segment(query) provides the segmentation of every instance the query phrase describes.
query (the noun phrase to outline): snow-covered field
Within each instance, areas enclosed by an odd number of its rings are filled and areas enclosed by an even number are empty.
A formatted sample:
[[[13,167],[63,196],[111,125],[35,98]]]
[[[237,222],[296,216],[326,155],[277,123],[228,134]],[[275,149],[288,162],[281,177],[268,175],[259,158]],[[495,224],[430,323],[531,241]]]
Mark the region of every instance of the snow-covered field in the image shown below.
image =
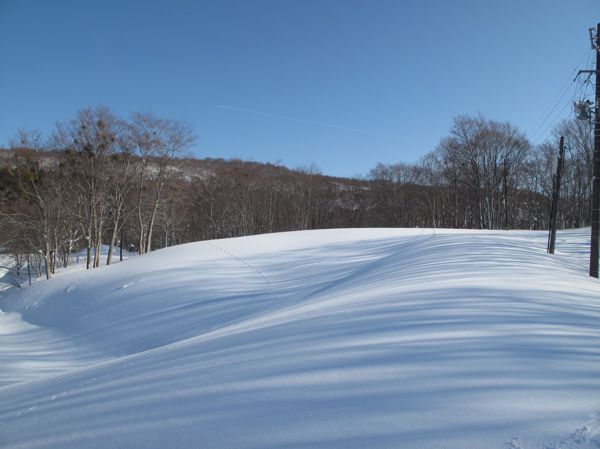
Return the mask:
[[[192,448],[223,449],[336,448],[545,449],[600,447],[600,282],[587,276],[588,229],[559,233],[556,256],[545,254],[546,232],[486,232],[414,229],[360,229],[286,233],[197,243],[170,248],[89,272],[75,271],[23,289],[5,291],[0,318],[0,448]]]

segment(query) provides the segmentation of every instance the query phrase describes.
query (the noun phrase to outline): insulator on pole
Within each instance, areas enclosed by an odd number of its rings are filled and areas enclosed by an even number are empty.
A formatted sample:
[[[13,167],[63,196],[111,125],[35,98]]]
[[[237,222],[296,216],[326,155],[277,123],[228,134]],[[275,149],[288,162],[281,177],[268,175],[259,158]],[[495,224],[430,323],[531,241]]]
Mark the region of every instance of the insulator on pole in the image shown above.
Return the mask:
[[[582,100],[574,103],[574,111],[578,120],[591,121],[591,108],[592,102],[589,100]]]

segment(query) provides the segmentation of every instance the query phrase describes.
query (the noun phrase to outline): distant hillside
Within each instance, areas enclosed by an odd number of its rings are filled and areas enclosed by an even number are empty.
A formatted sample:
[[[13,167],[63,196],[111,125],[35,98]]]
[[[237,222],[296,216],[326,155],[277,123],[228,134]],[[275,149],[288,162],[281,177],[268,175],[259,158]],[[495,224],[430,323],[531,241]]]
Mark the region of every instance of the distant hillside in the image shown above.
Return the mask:
[[[49,278],[58,267],[68,265],[73,252],[87,250],[86,265],[91,268],[110,262],[116,257],[110,249],[105,261],[101,259],[101,246],[120,247],[142,254],[158,248],[195,241],[288,231],[336,228],[384,227],[425,228],[480,228],[485,225],[498,229],[545,229],[548,225],[549,193],[547,181],[526,160],[520,168],[521,180],[506,168],[495,174],[495,184],[477,184],[465,166],[428,158],[419,164],[378,164],[365,179],[332,177],[323,174],[314,166],[292,170],[281,165],[238,160],[183,158],[167,151],[168,146],[134,150],[99,131],[90,144],[75,139],[66,150],[47,151],[23,148],[0,149],[0,244],[21,261],[30,257],[38,275],[41,270]],[[567,192],[559,217],[559,227],[587,225],[586,197]]]

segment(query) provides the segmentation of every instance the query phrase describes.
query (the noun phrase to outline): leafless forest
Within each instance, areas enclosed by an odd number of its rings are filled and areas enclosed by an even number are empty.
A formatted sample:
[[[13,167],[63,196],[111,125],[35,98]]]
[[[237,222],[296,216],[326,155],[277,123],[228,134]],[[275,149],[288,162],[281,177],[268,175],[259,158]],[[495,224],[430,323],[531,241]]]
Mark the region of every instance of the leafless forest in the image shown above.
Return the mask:
[[[70,265],[74,254],[82,254],[88,269],[112,262],[123,249],[142,254],[158,248],[198,240],[283,231],[341,227],[440,227],[490,229],[547,229],[558,136],[565,135],[566,149],[558,227],[588,226],[590,219],[592,156],[591,124],[580,121],[564,121],[553,131],[557,139],[535,147],[514,125],[477,116],[457,116],[447,136],[416,164],[378,164],[362,179],[324,177],[316,166],[292,169],[277,165],[234,160],[196,159],[189,157],[195,141],[191,129],[183,123],[142,112],[122,119],[104,107],[82,109],[72,120],[58,125],[53,135],[43,136],[37,131],[18,131],[7,149],[0,150],[0,248],[16,257],[18,268],[26,267],[36,275],[51,277],[57,268]],[[101,257],[101,245],[108,245],[108,253]]]

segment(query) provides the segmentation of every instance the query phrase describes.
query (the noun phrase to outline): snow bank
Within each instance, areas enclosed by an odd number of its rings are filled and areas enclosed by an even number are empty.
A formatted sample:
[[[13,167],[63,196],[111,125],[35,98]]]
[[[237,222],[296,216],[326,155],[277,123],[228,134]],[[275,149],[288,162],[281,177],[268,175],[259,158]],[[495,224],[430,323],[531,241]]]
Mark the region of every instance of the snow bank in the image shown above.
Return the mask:
[[[600,403],[600,283],[586,275],[586,230],[559,234],[557,256],[545,254],[545,233],[364,229],[286,233],[197,243],[162,250],[90,272],[72,272],[15,292],[0,302],[5,313],[0,315],[0,422],[1,448],[190,448],[504,448],[597,447],[600,422],[595,413]]]

